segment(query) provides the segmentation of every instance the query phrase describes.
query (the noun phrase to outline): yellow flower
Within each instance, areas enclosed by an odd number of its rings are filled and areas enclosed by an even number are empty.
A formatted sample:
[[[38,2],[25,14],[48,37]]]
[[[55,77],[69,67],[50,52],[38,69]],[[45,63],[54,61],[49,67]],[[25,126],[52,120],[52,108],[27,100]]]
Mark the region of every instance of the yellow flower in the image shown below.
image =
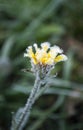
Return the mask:
[[[36,43],[35,43],[32,48],[32,46],[29,46],[26,50],[26,54],[25,52],[24,57],[29,57],[30,58],[32,63],[36,65],[36,64],[49,65],[53,65],[57,63],[58,62],[67,60],[67,56],[61,53],[64,51],[57,46],[50,47],[50,43],[48,42],[43,42],[45,43],[41,43],[41,47],[39,48]],[[34,47],[35,51],[33,51],[33,47]]]

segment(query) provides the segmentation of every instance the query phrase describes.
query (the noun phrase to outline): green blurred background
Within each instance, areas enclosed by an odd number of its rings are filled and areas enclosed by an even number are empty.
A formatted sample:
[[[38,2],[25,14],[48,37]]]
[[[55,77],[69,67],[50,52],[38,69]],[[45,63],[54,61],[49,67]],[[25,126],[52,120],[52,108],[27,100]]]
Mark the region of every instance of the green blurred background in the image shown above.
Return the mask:
[[[0,130],[9,130],[11,125],[12,116],[19,108],[23,107],[26,102],[28,96],[33,86],[35,78],[31,72],[25,73],[21,71],[24,67],[25,68],[31,69],[30,63],[28,59],[23,57],[23,55],[27,46],[32,44],[36,42],[39,44],[43,42],[47,41],[51,43],[51,45],[58,45],[63,48],[64,52],[68,57],[68,61],[64,63],[58,63],[52,73],[53,74],[58,73],[57,78],[51,80],[51,84],[47,91],[37,100],[32,109],[30,118],[29,122],[24,129],[27,130],[83,130],[83,84],[82,86],[83,80],[83,50],[83,36],[82,38],[83,30],[83,0],[0,0]]]

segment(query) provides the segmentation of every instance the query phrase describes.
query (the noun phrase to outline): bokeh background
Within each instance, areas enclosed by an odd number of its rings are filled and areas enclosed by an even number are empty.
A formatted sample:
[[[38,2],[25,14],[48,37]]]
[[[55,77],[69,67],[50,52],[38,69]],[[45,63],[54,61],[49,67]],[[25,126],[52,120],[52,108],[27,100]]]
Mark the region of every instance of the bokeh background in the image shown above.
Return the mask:
[[[42,42],[49,41],[53,45],[58,45],[63,48],[64,52],[68,57],[68,61],[64,63],[58,63],[52,73],[53,74],[58,73],[57,78],[55,78],[50,86],[41,97],[37,100],[32,109],[30,119],[25,128],[25,130],[83,130],[83,84],[82,86],[83,80],[83,39],[83,0],[0,0],[0,130],[9,130],[11,125],[12,115],[20,108],[24,106],[31,90],[33,86],[35,78],[33,74],[29,72],[28,73],[20,71],[25,68],[31,69],[29,60],[23,57],[25,50],[28,45],[32,45],[35,42],[39,44]]]

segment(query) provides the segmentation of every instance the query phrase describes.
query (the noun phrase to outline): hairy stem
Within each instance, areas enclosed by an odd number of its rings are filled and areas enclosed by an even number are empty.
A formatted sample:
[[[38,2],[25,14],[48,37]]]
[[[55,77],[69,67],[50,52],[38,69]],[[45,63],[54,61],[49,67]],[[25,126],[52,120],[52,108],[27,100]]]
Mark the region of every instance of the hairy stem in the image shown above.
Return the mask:
[[[38,72],[37,74],[34,86],[28,99],[26,105],[25,103],[25,107],[24,107],[22,112],[17,123],[16,122],[16,126],[14,126],[15,128],[11,130],[22,130],[24,126],[25,126],[27,121],[28,121],[30,115],[30,111],[32,107],[33,103],[34,105],[36,95],[38,91],[41,86],[41,82]]]

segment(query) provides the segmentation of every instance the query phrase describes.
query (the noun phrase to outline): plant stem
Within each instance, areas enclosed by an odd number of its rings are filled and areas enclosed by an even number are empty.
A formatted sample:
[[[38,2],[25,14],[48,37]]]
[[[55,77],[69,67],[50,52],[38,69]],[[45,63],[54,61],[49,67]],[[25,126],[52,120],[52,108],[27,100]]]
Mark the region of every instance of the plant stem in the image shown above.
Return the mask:
[[[25,105],[25,106],[22,113],[21,114],[17,123],[15,127],[16,128],[11,130],[22,130],[28,120],[30,115],[30,111],[32,107],[33,103],[34,105],[36,95],[38,91],[41,86],[41,81],[39,75],[40,74],[37,74],[34,86],[28,99],[26,104]]]

